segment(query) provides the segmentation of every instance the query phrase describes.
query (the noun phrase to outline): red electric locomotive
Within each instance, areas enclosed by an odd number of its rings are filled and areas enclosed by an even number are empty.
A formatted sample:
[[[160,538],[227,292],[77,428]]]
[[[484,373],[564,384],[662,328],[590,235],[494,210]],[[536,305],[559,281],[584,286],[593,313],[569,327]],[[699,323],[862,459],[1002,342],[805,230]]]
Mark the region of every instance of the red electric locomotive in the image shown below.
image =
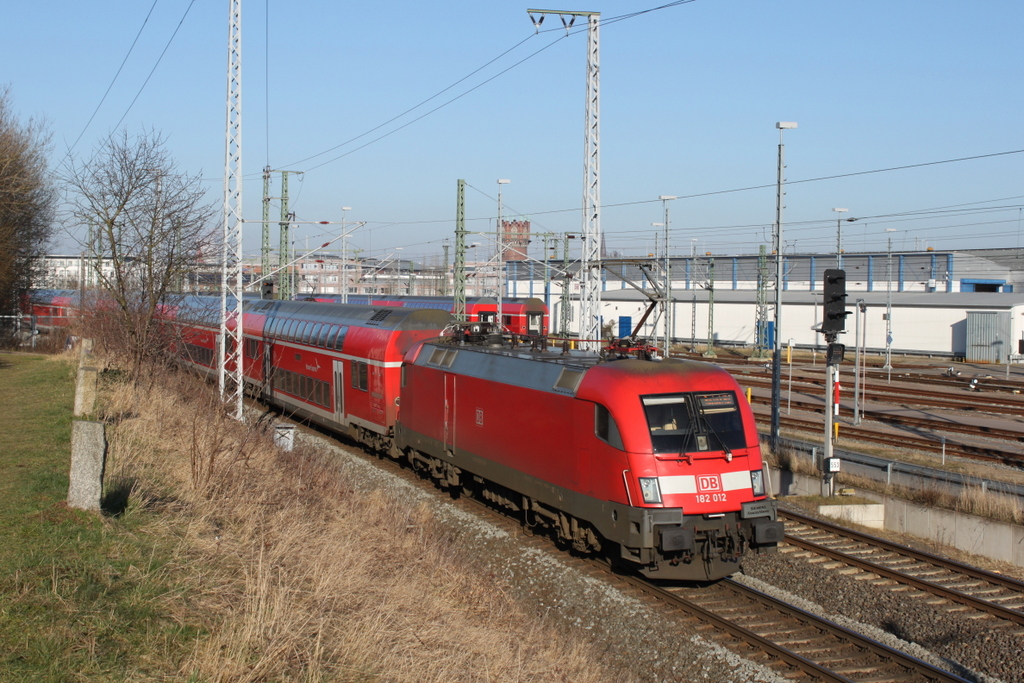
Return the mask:
[[[578,550],[606,552],[653,578],[681,580],[713,580],[734,573],[745,550],[773,550],[784,534],[774,501],[767,497],[754,417],[735,380],[721,368],[707,363],[671,360],[656,362],[633,359],[600,362],[593,354],[532,351],[439,341],[416,346],[407,354],[396,443],[414,463],[448,485],[464,487],[523,516],[524,524],[547,528]]]

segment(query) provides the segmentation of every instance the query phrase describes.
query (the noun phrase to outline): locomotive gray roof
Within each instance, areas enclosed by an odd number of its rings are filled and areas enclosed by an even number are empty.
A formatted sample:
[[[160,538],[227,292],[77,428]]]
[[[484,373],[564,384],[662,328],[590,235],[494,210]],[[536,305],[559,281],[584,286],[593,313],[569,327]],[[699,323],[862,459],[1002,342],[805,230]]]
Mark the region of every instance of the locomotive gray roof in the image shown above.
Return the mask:
[[[600,360],[597,354],[572,350],[567,354],[557,351],[532,351],[527,347],[511,348],[431,343],[425,345],[417,357],[415,365],[443,368],[457,374],[536,390],[573,395],[587,370],[597,364]]]

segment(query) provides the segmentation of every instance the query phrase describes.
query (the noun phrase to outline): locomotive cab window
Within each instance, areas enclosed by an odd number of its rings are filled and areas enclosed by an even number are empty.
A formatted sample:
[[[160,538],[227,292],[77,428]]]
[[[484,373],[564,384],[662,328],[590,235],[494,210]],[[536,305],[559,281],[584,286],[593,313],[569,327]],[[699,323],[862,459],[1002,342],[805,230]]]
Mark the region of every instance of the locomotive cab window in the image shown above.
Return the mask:
[[[741,416],[733,392],[719,392],[704,394],[666,394],[641,397],[655,453],[679,453],[709,451],[728,451],[746,446]]]
[[[610,445],[620,450],[625,450],[615,421],[609,410],[604,406],[600,404],[595,404],[595,432],[596,436]]]

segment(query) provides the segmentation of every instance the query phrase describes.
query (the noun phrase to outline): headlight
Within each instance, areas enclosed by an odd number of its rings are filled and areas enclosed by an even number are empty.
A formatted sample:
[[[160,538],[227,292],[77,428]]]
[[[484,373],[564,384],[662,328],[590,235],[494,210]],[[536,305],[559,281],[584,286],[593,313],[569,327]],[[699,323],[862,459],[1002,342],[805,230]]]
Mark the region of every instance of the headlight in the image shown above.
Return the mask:
[[[764,496],[765,494],[763,476],[763,470],[755,470],[750,472],[753,494],[756,497]]]
[[[644,502],[650,504],[663,502],[662,501],[657,477],[640,477],[639,482]]]

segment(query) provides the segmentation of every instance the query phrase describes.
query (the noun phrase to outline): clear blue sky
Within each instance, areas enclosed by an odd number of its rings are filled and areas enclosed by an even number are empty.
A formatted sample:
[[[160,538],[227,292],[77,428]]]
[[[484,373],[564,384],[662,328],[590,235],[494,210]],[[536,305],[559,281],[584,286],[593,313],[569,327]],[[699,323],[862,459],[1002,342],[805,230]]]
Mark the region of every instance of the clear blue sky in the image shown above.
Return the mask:
[[[662,212],[659,194],[684,197],[670,204],[674,252],[755,253],[769,238],[775,209],[776,121],[796,121],[800,128],[785,133],[788,181],[784,240],[799,253],[835,250],[836,207],[848,208],[844,248],[883,250],[890,235],[896,249],[1021,246],[1024,153],[810,182],[798,181],[1024,149],[1024,4],[1020,0],[928,1],[697,0],[613,23],[615,17],[659,6],[656,2],[540,3],[543,8],[600,11],[607,24],[601,28],[601,162],[602,224],[608,248],[633,257],[652,251]],[[352,242],[376,256],[403,246],[403,258],[438,255],[443,238],[453,238],[457,179],[466,179],[468,229],[493,231],[498,177],[512,180],[504,189],[505,214],[531,217],[535,231],[579,231],[581,223],[586,32],[534,31],[523,3],[489,1],[349,3],[318,0],[243,0],[243,150],[245,219],[260,220],[263,166],[307,172],[289,183],[298,220],[341,220],[344,205],[349,221],[368,221]],[[86,126],[153,6],[152,2],[58,2],[7,4],[5,40],[0,42],[0,83],[10,86],[16,114],[49,120],[56,164],[84,131],[72,154],[86,157],[119,122],[130,134],[151,128],[166,134],[170,151],[183,169],[207,177],[212,200],[223,193],[228,0],[158,0],[136,46],[91,124]],[[407,115],[345,146],[310,158],[368,132],[483,67],[476,74]],[[299,246],[325,241],[316,229],[298,228]],[[247,227],[246,252],[258,253],[260,226]],[[181,21],[179,30],[146,86],[141,87]],[[462,94],[457,100],[411,124],[411,120]],[[561,26],[552,15],[542,29]]]

